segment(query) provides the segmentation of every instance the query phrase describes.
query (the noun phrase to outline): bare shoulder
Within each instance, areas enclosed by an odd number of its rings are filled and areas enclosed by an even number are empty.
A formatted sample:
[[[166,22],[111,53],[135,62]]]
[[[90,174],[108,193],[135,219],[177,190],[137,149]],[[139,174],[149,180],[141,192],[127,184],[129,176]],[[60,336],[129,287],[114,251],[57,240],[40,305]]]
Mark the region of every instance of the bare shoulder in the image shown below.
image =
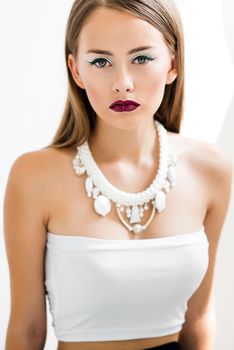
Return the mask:
[[[203,184],[202,187],[207,194],[207,215],[204,223],[208,235],[215,236],[214,232],[216,232],[216,239],[218,239],[224,220],[227,211],[231,193],[233,167],[233,163],[231,158],[223,148],[219,145],[208,142],[195,139],[190,137],[186,137],[179,134],[170,133],[171,139],[178,151],[178,155],[199,179],[199,181]]]
[[[48,181],[58,173],[58,168],[62,172],[65,166],[61,167],[61,164],[65,161],[69,162],[71,157],[71,151],[66,149],[56,149],[51,147],[34,151],[30,151],[20,155],[14,162],[11,167],[9,175],[21,179],[22,185],[34,187],[35,190],[39,190],[40,186],[45,186],[51,183]]]
[[[32,151],[22,154],[13,162],[10,169],[5,192],[4,201],[4,236],[10,276],[11,298],[11,309],[7,337],[7,342],[10,342],[13,337],[18,335],[33,336],[39,337],[45,340],[46,332],[46,308],[44,282],[44,259],[46,239],[46,226],[48,218],[47,197],[50,196],[51,185],[54,178],[55,170],[59,165],[55,166],[61,156],[57,156],[58,153],[52,149],[45,150]]]
[[[41,149],[43,150],[30,151],[22,154],[17,157],[13,163],[10,170],[10,175],[14,175],[18,177],[18,176],[22,175],[22,180],[25,184],[26,185],[31,183],[32,182],[28,183],[28,176],[32,180],[36,179],[33,175],[39,172],[39,176],[37,176],[37,179],[40,180],[42,179],[41,176],[46,173],[47,169],[50,164],[49,160],[50,158],[49,154],[51,154],[51,149],[47,150],[48,149]]]
[[[51,169],[49,168],[58,162],[57,161],[62,158],[68,157],[68,156],[71,152],[70,150],[66,149],[58,149],[50,147],[47,148],[44,148],[37,150],[24,153],[17,157],[12,166],[13,166],[15,170],[17,168],[20,172],[20,170],[24,170],[29,173],[31,173],[35,171],[41,170],[41,175],[47,171]]]
[[[44,338],[46,333],[46,307],[44,295],[43,278],[43,259],[45,243],[44,215],[41,205],[41,180],[40,171],[37,175],[38,164],[33,152],[29,152],[18,157],[11,166],[8,178],[4,199],[4,236],[10,276],[11,300],[11,304],[10,317],[7,334],[7,347],[10,347],[12,339],[20,334],[23,336],[32,337],[39,336]]]
[[[199,140],[194,138],[182,136],[182,135],[169,132],[171,136],[172,141],[178,149],[178,155],[181,155],[189,164],[192,167],[203,176],[212,187],[217,186],[220,181],[224,183],[228,181],[230,183],[232,176],[232,168],[233,166],[231,157],[227,154],[221,146],[208,142]]]
[[[207,272],[201,284],[188,303],[188,311],[186,315],[186,321],[181,334],[190,333],[198,319],[204,318],[206,322],[212,322],[214,312],[214,279],[215,263],[217,252],[218,244],[227,213],[231,194],[232,180],[232,168],[233,166],[231,157],[226,153],[222,147],[215,144],[179,135],[174,137],[175,142],[178,146],[179,152],[194,171],[198,173],[208,191],[209,195],[206,215],[204,221],[204,229],[209,242],[209,263]]]

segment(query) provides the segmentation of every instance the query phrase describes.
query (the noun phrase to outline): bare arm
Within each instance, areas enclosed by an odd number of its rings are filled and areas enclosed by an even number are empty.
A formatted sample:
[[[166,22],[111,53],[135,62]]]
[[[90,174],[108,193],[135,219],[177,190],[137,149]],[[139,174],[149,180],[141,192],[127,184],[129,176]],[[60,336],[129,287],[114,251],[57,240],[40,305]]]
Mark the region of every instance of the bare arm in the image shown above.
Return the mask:
[[[203,158],[206,154],[205,160],[206,164],[206,171],[211,194],[210,203],[204,223],[205,231],[209,241],[209,264],[207,272],[202,282],[197,291],[193,294],[188,303],[188,309],[186,315],[186,319],[181,332],[179,341],[181,345],[182,350],[213,350],[214,348],[216,325],[214,302],[214,276],[215,262],[218,245],[222,229],[228,208],[230,198],[232,178],[232,163],[230,158],[218,147],[212,145],[203,154]]]
[[[46,177],[41,156],[38,152],[29,152],[19,157],[14,163],[10,170],[4,201],[4,232],[6,248],[10,277],[11,301],[11,307],[9,321],[6,338],[6,346],[5,350],[40,350],[44,348],[46,337],[46,303],[44,285],[44,261],[46,230],[46,217],[44,199]]]

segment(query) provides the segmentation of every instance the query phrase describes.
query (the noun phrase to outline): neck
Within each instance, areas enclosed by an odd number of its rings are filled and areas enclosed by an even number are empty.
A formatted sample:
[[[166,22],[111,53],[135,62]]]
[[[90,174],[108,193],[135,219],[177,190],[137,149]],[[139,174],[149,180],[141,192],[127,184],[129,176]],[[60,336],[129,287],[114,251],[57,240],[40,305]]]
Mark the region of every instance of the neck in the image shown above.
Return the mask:
[[[89,146],[92,154],[97,162],[103,163],[122,162],[130,164],[137,167],[142,167],[153,160],[155,162],[159,155],[158,152],[159,145],[156,127],[153,120],[147,123],[143,123],[134,129],[127,130],[119,129],[108,124],[97,118],[97,123],[95,129],[91,135],[89,141]]]

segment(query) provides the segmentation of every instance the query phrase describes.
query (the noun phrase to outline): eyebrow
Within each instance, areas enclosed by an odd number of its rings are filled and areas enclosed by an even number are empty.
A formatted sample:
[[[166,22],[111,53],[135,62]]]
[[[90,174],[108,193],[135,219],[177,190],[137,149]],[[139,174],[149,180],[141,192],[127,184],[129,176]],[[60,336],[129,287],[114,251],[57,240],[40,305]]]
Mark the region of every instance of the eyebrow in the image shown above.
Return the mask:
[[[132,49],[126,53],[129,55],[133,53],[135,53],[139,51],[147,50],[153,48],[157,48],[153,46],[143,46],[136,48]],[[109,51],[105,50],[93,49],[89,50],[85,53],[90,53],[103,54],[111,56],[113,56],[113,53]]]

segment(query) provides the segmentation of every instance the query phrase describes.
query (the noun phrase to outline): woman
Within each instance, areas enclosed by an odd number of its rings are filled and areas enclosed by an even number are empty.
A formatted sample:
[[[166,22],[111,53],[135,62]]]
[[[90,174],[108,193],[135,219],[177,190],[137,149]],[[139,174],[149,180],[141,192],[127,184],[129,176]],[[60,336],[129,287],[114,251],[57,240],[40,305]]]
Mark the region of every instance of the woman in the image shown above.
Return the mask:
[[[11,280],[11,312],[7,334],[6,349],[43,349],[46,337],[46,295],[47,293],[59,350],[108,349],[164,349],[213,350],[215,325],[213,287],[214,270],[217,247],[229,202],[231,183],[231,160],[218,146],[179,135],[182,118],[184,81],[183,36],[181,20],[175,5],[167,1],[78,0],[74,2],[68,21],[66,36],[66,59],[69,82],[67,102],[62,121],[52,143],[43,149],[21,155],[11,167],[5,198],[4,225]]]

